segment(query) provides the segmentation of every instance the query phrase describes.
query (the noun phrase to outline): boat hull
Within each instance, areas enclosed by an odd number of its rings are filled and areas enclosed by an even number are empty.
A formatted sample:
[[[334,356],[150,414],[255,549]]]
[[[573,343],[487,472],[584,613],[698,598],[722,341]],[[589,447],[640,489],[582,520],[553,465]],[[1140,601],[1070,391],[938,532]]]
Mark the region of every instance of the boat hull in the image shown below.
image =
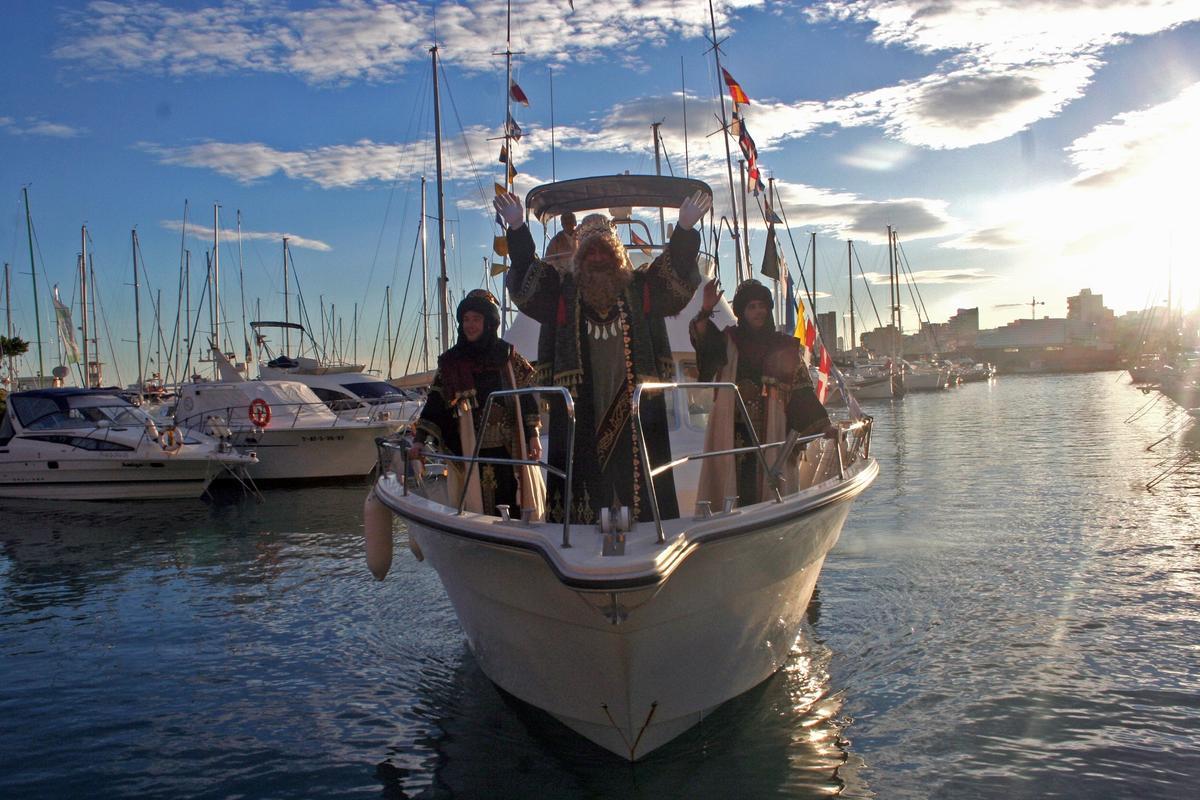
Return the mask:
[[[256,481],[308,480],[363,477],[372,472],[377,460],[376,438],[387,436],[390,431],[388,424],[360,425],[346,425],[333,427],[299,428],[239,429],[232,432],[231,442],[239,450],[256,452],[258,463],[248,467],[247,472]]]
[[[114,458],[110,460],[94,458],[76,459],[58,458],[6,462],[0,470],[0,498],[88,500],[194,499],[200,497],[221,470],[220,465],[207,459],[146,459]]]
[[[409,520],[410,536],[438,573],[453,604],[472,651],[485,674],[508,693],[546,711],[583,736],[623,758],[637,760],[692,727],[717,706],[759,684],[784,665],[799,631],[826,553],[835,545],[856,493],[729,538],[703,542],[662,583],[621,591],[590,591],[563,583],[534,551],[498,544],[488,544]],[[595,529],[579,528],[581,537],[596,537]]]

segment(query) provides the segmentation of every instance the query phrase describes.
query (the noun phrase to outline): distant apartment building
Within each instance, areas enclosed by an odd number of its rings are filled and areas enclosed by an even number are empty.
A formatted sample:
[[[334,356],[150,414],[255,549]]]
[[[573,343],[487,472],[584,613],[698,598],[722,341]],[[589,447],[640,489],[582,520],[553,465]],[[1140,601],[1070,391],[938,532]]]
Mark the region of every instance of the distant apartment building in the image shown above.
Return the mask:
[[[1000,372],[1033,372],[1084,371],[1116,368],[1118,362],[1115,341],[1116,322],[1113,312],[1103,306],[1103,295],[1095,295],[1088,288],[1068,300],[1068,318],[1019,319],[999,328],[978,332],[974,352],[977,359],[994,363]]]

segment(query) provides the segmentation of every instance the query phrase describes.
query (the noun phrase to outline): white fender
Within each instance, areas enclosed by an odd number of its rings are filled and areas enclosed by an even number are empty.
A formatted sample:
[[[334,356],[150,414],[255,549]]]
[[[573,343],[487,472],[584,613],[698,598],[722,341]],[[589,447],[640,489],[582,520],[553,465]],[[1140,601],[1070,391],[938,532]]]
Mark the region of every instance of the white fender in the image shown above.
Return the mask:
[[[366,558],[368,568],[377,580],[383,580],[389,571],[393,556],[393,513],[376,497],[373,487],[365,499],[363,508]]]

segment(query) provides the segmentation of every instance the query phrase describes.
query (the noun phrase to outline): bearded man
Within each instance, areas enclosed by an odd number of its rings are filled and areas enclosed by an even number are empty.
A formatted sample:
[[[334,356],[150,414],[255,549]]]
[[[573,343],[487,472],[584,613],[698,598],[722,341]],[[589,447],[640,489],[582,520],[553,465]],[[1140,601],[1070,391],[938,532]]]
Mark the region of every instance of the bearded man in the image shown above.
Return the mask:
[[[552,477],[548,482],[547,517],[560,522],[566,513],[574,523],[595,523],[602,508],[629,506],[637,520],[653,520],[645,467],[631,419],[631,402],[636,384],[672,380],[674,363],[664,318],[681,313],[701,283],[697,260],[701,238],[692,228],[711,207],[711,197],[699,191],[683,202],[667,249],[646,268],[634,271],[613,223],[603,214],[589,214],[576,229],[576,247],[569,272],[561,272],[537,257],[520,202],[512,193],[496,197],[495,207],[508,227],[507,238],[512,265],[506,276],[508,292],[519,309],[540,324],[537,384],[567,387],[574,399],[576,418],[571,509],[563,510],[563,481]],[[643,396],[642,423],[652,464],[660,465],[671,459],[665,399],[660,391]],[[549,464],[565,468],[567,446],[565,408],[551,400]],[[678,503],[669,471],[654,479],[661,519],[678,517]]]
[[[753,278],[740,283],[731,305],[738,323],[719,331],[710,318],[722,294],[714,280],[705,285],[701,309],[688,328],[697,354],[698,380],[736,383],[759,443],[783,442],[790,430],[804,436],[821,433],[834,438],[838,432],[816,394],[797,339],[772,329],[773,298],[770,289]],[[738,496],[740,506],[764,501],[771,495],[757,456],[754,452],[732,456],[721,456],[703,460],[698,497],[720,508],[724,497]],[[717,390],[706,433],[705,452],[752,446],[754,438],[743,416],[736,412],[733,392]],[[794,469],[785,472],[785,478],[793,477]],[[786,483],[780,491],[795,490]]]

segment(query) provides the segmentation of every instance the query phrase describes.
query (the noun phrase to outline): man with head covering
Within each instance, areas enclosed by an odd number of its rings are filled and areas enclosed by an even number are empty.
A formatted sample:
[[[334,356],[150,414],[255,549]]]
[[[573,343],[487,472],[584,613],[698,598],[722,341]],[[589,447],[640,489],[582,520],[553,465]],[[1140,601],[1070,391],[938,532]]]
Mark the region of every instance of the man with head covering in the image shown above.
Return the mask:
[[[546,249],[545,260],[561,270],[566,270],[571,268],[573,258],[576,246],[576,219],[574,214],[568,211],[563,213],[560,217],[562,228],[549,242]]]
[[[710,319],[721,294],[713,280],[705,285],[701,310],[688,328],[696,351],[699,380],[736,383],[759,443],[783,441],[790,430],[804,436],[820,433],[836,436],[836,430],[815,391],[797,339],[773,329],[773,298],[770,290],[756,279],[741,282],[731,304],[738,323],[719,331]],[[756,453],[710,458],[703,461],[698,499],[708,500],[718,508],[725,497],[737,495],[741,506],[756,503],[772,496]],[[717,391],[706,434],[706,452],[753,445],[753,439],[730,391]]]
[[[614,225],[604,214],[590,214],[578,226],[571,272],[561,272],[537,257],[520,201],[511,194],[496,197],[495,207],[508,226],[507,240],[513,264],[505,277],[510,295],[521,311],[541,324],[538,358],[538,384],[565,386],[574,398],[576,417],[571,508],[566,510],[562,481],[551,477],[547,502],[548,519],[595,523],[601,509],[628,506],[637,520],[653,519],[645,468],[631,417],[631,400],[637,383],[671,380],[673,365],[665,318],[681,313],[700,283],[697,259],[701,237],[692,228],[711,207],[711,197],[699,192],[684,201],[667,249],[646,268],[634,271]],[[665,400],[661,392],[644,396],[641,417],[652,465],[660,465],[671,458]],[[549,463],[563,468],[566,461],[566,417],[561,403],[551,401]],[[661,518],[678,517],[678,503],[669,471],[653,480]]]
[[[484,289],[470,291],[457,308],[459,334],[457,343],[438,358],[438,367],[417,425],[416,439],[408,454],[412,459],[422,459],[425,445],[431,442],[456,455],[472,455],[478,441],[481,458],[540,458],[541,448],[538,432],[540,420],[534,397],[506,398],[494,403],[485,429],[481,413],[489,395],[496,390],[533,386],[533,368],[509,343],[497,337],[501,314],[495,297]],[[465,509],[494,516],[497,505],[508,505],[518,517],[518,508],[534,508],[536,518],[543,498],[536,496],[541,482],[539,470],[482,463],[470,470]],[[456,505],[468,471],[466,463],[449,463],[450,501]]]

